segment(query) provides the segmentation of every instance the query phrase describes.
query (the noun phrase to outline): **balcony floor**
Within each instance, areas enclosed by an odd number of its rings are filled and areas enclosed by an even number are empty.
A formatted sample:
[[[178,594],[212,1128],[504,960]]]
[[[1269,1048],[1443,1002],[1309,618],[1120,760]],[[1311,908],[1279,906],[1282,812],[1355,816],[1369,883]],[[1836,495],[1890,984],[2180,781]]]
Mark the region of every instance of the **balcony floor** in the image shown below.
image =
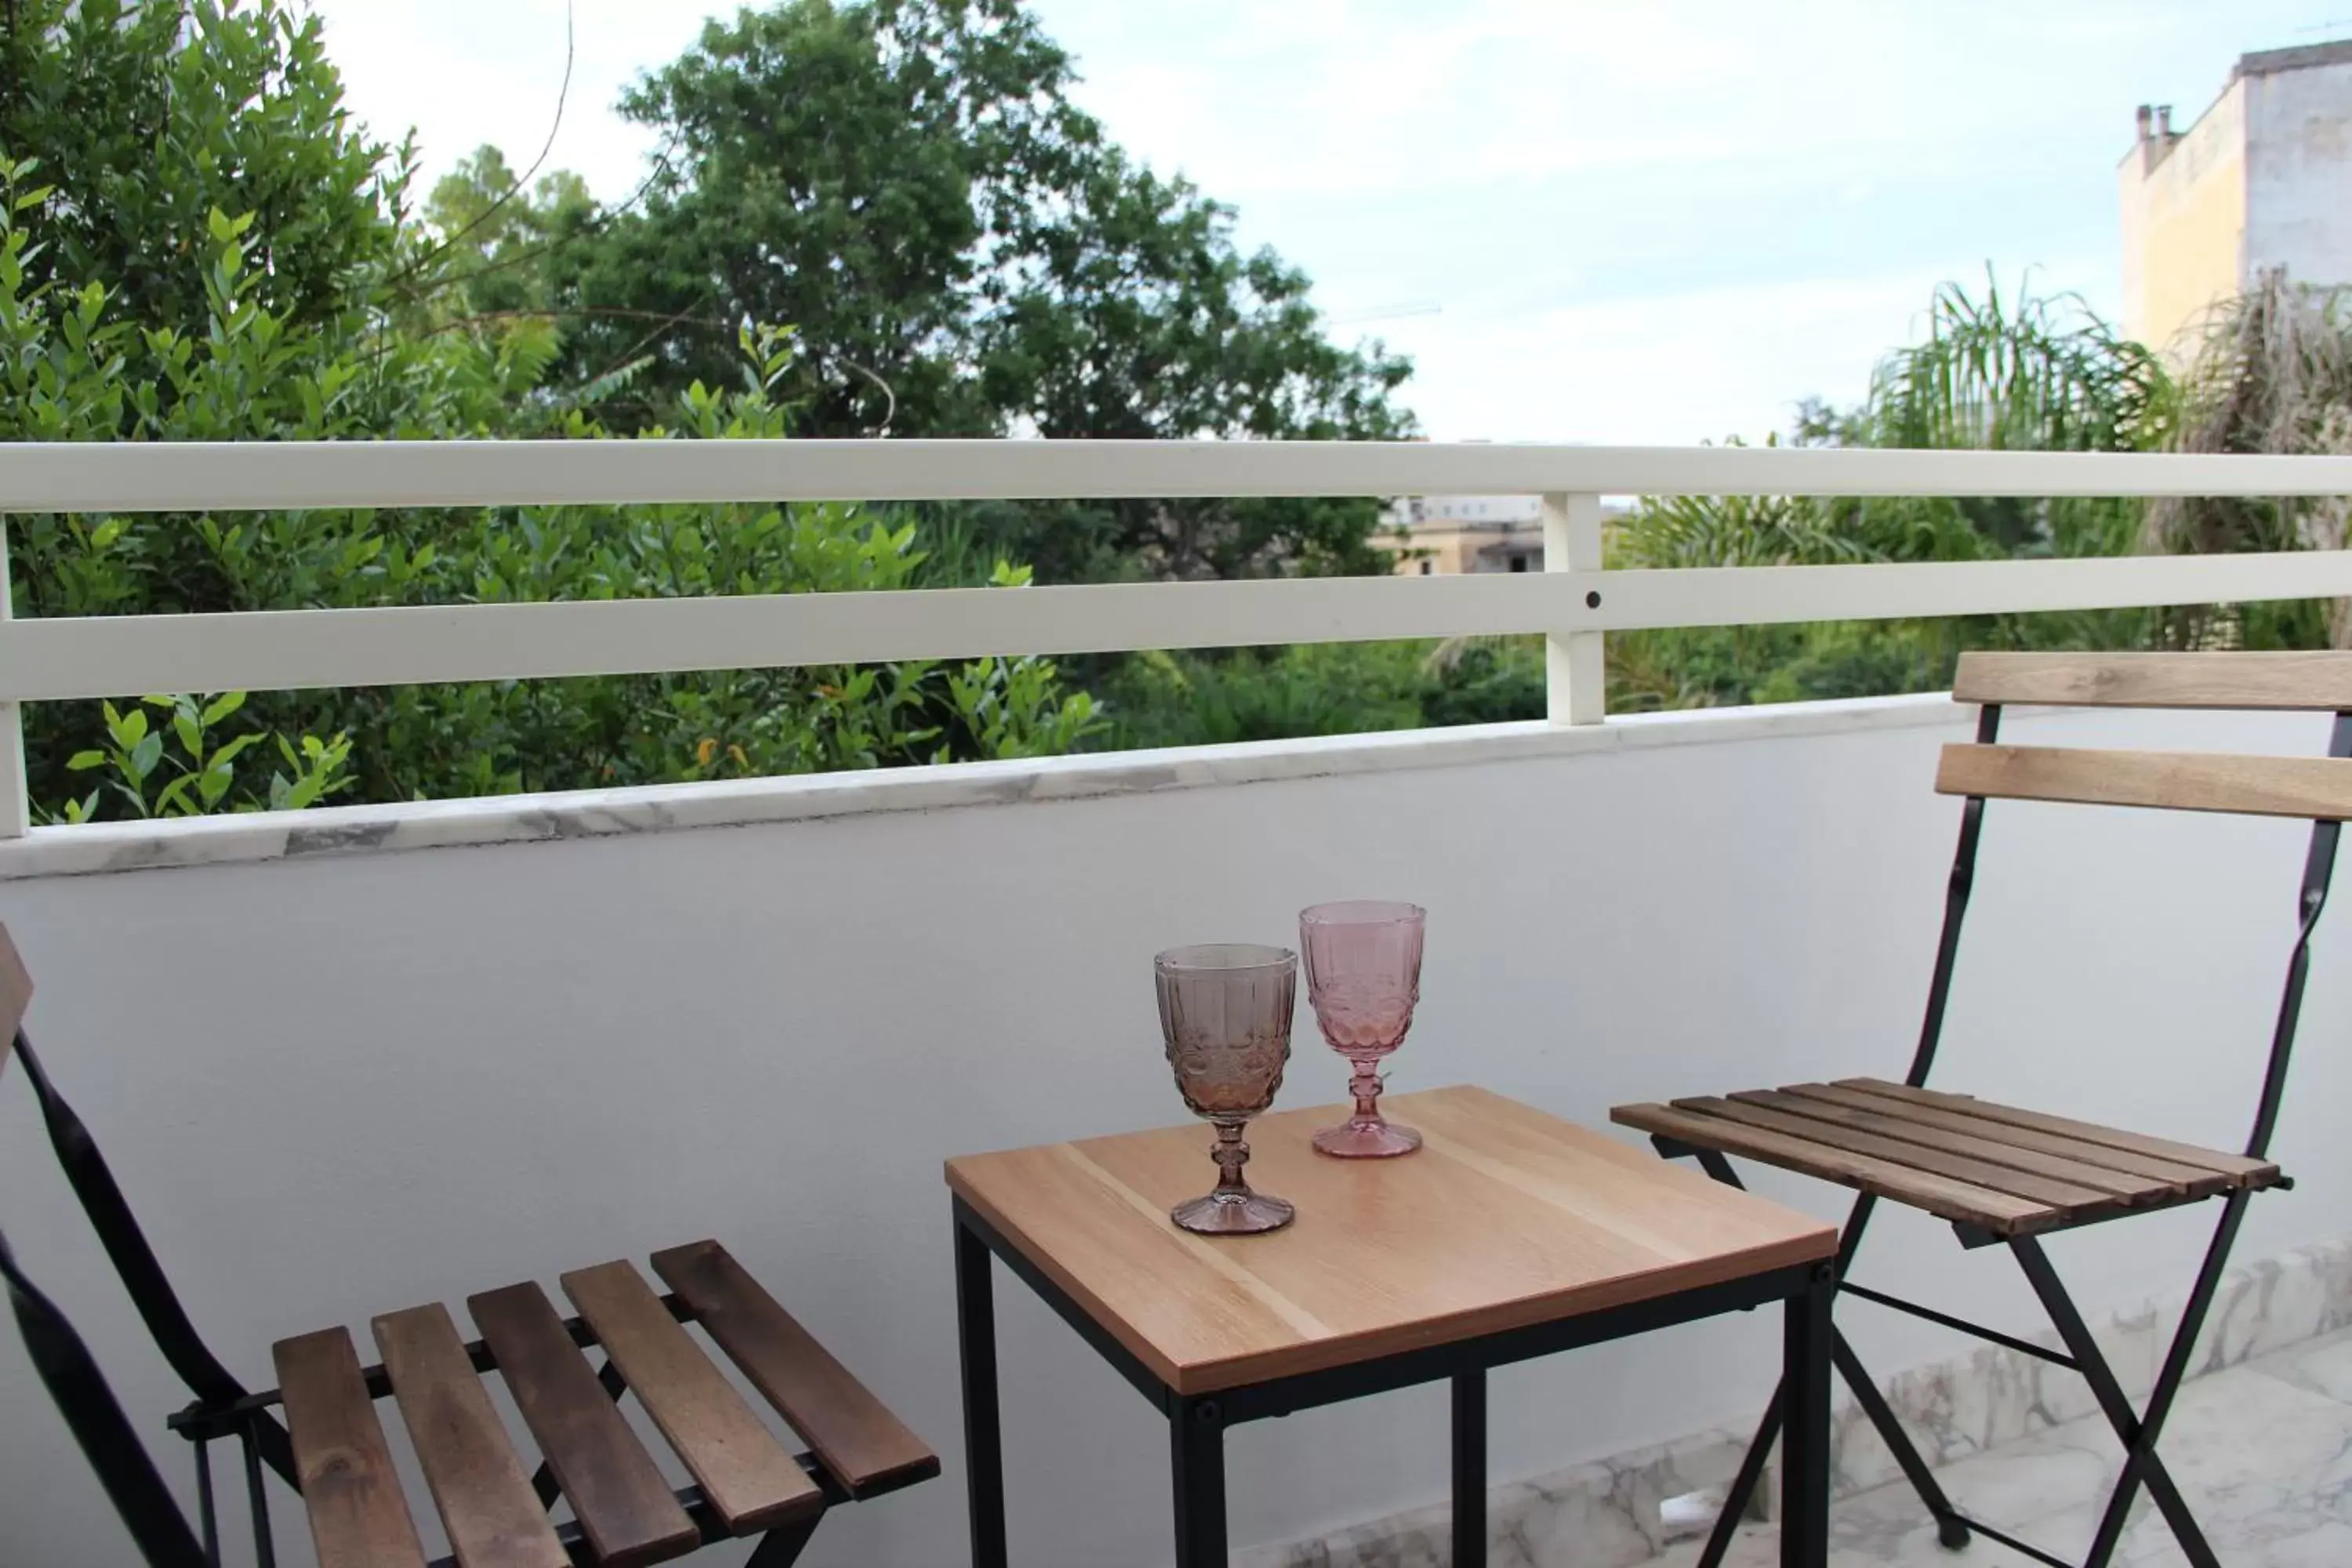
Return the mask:
[[[2346,1330],[2184,1384],[2160,1449],[2219,1557],[2233,1568],[2340,1568],[2352,1562],[2352,1331]],[[2120,1467],[2119,1447],[2103,1419],[2092,1415],[1946,1466],[1937,1473],[1958,1508],[2061,1556],[2081,1561]],[[1832,1508],[1832,1568],[2009,1568],[2032,1560],[1982,1538],[1959,1553],[1946,1553],[1911,1489],[1899,1482],[1837,1503]],[[2143,1492],[2114,1563],[2125,1568],[2176,1568],[2189,1561]],[[1770,1568],[1778,1562],[1774,1527],[1758,1524],[1745,1529],[1725,1568]],[[1688,1568],[1700,1552],[1696,1541],[1678,1544],[1645,1568]]]

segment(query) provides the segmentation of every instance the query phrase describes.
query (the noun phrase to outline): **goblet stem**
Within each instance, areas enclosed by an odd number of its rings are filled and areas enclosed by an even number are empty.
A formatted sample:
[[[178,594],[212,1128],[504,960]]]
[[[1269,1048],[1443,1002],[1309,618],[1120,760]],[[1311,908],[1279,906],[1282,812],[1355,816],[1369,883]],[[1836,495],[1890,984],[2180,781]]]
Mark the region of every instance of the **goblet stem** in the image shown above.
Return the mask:
[[[1217,1120],[1214,1124],[1218,1139],[1212,1151],[1212,1157],[1219,1167],[1220,1178],[1216,1191],[1217,1195],[1243,1195],[1251,1192],[1241,1172],[1250,1157],[1249,1147],[1244,1140],[1244,1121],[1238,1120]]]
[[[1377,1103],[1385,1085],[1371,1058],[1351,1058],[1350,1091],[1353,1097],[1355,1120],[1360,1122],[1379,1123],[1381,1120]]]

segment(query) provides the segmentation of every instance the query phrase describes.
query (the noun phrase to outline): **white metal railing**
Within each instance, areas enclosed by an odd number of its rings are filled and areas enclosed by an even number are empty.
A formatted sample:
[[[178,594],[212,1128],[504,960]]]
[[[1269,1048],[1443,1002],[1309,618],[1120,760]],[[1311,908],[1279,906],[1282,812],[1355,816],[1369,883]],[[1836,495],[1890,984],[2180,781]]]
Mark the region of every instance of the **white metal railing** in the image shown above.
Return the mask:
[[[283,689],[971,657],[1505,634],[1547,635],[1553,720],[1585,724],[1604,718],[1601,636],[1606,630],[2352,596],[2352,552],[2049,561],[1601,572],[1601,496],[1612,494],[2285,496],[2352,495],[2352,458],[1402,443],[786,440],[102,445],[0,444],[0,513],[719,501],[1530,494],[1543,497],[1545,574],[1286,580],[396,607],[133,617],[8,620],[5,539],[0,537],[0,838],[26,831],[20,703],[169,690]]]

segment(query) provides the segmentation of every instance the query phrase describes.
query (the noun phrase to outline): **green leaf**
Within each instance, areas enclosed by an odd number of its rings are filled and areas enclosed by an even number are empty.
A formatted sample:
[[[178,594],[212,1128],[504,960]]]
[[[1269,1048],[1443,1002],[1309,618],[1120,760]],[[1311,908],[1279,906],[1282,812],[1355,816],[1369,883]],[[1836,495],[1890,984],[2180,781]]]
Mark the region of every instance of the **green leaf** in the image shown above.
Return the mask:
[[[226,768],[246,750],[262,741],[263,735],[257,731],[249,731],[232,738],[215,750],[208,760],[208,766]]]
[[[216,697],[203,710],[202,721],[208,728],[237,711],[245,705],[247,694],[243,691],[229,691]]]
[[[189,791],[197,777],[193,774],[183,774],[170,782],[159,794],[154,803],[154,815],[160,816],[197,815],[197,805],[189,797]]]
[[[67,766],[70,771],[84,771],[103,766],[106,761],[105,753],[100,751],[87,749],[76,752],[68,760]]]
[[[245,234],[252,226],[256,215],[248,211],[233,218],[217,207],[214,207],[208,216],[207,226],[210,236],[216,244],[226,245]]]

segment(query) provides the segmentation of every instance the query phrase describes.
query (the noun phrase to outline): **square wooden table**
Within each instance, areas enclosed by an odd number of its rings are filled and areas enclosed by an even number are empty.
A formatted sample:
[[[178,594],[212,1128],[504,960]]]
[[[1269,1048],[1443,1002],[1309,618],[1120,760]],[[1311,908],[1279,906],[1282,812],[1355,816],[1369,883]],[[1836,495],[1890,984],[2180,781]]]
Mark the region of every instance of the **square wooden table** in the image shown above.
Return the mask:
[[[1008,1568],[990,1255],[1003,1260],[1161,1411],[1171,1430],[1177,1568],[1226,1563],[1222,1434],[1230,1426],[1444,1377],[1453,1380],[1454,1563],[1486,1561],[1486,1370],[1501,1364],[1777,1300],[1785,1302],[1782,1564],[1818,1568],[1826,1563],[1831,1271],[1836,1228],[1483,1089],[1460,1087],[1392,1097],[1386,1110],[1425,1134],[1422,1151],[1391,1160],[1338,1160],[1312,1151],[1311,1131],[1339,1119],[1343,1107],[1311,1108],[1266,1116],[1250,1125],[1251,1184],[1297,1205],[1296,1223],[1269,1235],[1208,1238],[1176,1228],[1168,1209],[1214,1184],[1205,1123],[961,1157],[945,1167],[953,1204],[974,1568]]]

